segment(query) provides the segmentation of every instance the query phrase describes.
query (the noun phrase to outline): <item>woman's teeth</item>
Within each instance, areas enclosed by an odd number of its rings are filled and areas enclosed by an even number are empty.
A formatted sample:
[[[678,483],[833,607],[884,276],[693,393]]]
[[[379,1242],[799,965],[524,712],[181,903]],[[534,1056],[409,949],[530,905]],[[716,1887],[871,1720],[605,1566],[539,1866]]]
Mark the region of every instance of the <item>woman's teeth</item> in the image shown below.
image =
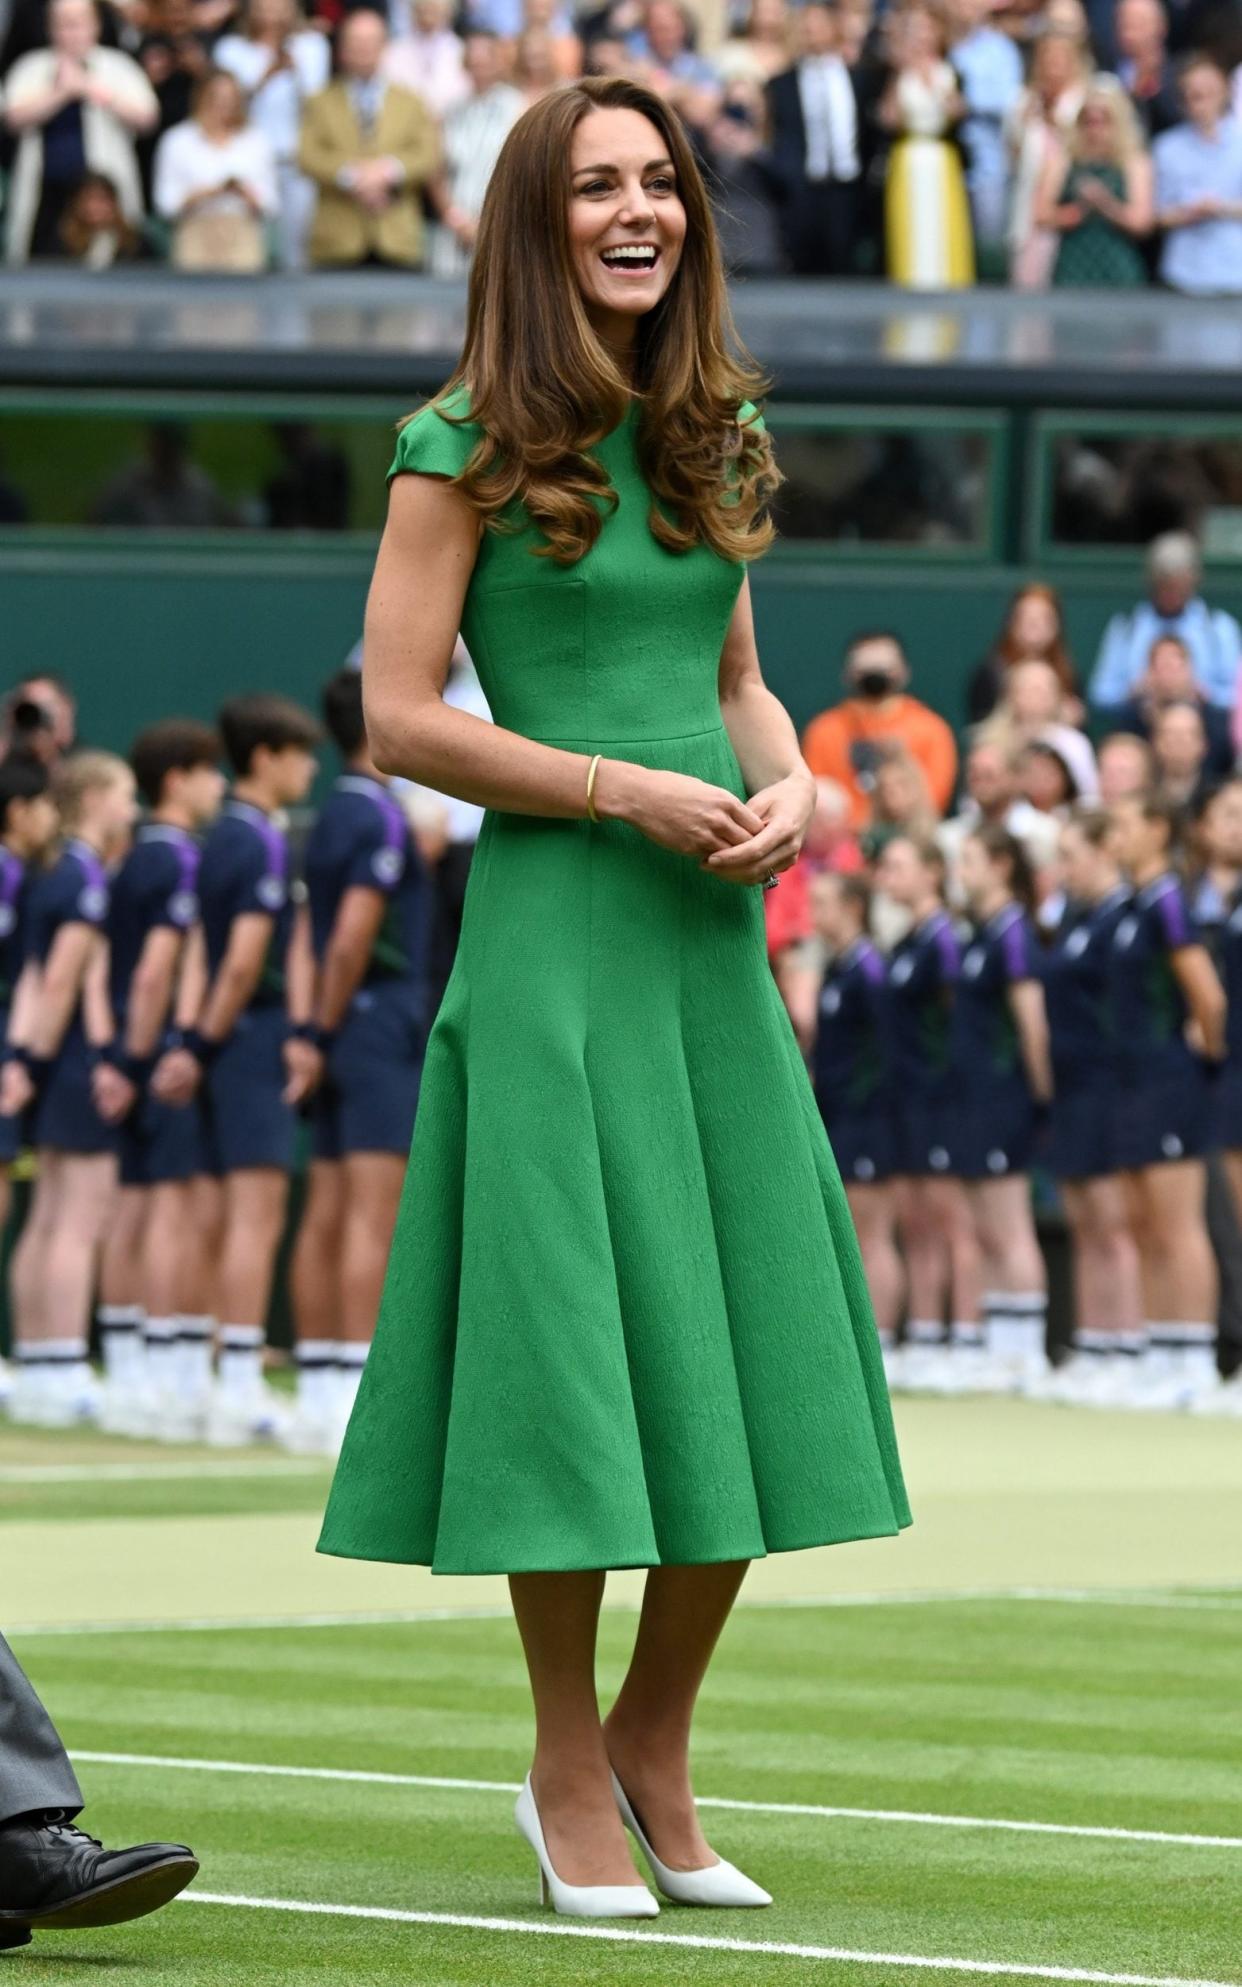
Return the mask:
[[[655,266],[659,251],[651,246],[638,247],[618,247],[602,251],[601,258],[607,268],[628,273],[645,273],[651,271]]]

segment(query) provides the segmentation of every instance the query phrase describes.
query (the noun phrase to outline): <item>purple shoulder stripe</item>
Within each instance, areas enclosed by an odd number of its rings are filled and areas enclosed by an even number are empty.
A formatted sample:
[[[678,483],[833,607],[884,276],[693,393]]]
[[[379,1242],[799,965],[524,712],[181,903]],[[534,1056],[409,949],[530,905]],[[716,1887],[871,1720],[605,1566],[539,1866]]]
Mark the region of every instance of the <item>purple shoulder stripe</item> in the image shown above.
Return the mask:
[[[1198,942],[1192,923],[1184,891],[1178,883],[1170,882],[1168,886],[1155,900],[1155,908],[1164,942],[1170,951]]]

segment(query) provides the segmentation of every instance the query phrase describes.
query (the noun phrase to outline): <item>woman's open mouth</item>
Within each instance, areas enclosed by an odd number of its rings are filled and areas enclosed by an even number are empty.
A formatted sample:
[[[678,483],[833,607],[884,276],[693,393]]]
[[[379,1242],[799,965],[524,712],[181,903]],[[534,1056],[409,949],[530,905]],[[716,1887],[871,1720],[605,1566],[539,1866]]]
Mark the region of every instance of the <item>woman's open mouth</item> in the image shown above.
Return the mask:
[[[601,251],[600,259],[609,271],[627,277],[642,277],[655,270],[661,252],[655,243],[644,243],[616,245]]]

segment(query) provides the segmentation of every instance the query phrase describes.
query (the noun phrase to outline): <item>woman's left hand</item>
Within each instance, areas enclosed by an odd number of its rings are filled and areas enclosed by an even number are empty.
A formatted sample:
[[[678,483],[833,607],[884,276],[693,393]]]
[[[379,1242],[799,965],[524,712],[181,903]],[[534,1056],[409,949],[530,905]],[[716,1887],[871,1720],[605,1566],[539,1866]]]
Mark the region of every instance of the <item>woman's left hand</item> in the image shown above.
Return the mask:
[[[765,821],[763,829],[745,841],[717,850],[701,861],[699,867],[726,880],[748,885],[762,883],[767,876],[790,868],[798,858],[815,805],[816,791],[814,780],[797,771],[747,797],[747,805]]]

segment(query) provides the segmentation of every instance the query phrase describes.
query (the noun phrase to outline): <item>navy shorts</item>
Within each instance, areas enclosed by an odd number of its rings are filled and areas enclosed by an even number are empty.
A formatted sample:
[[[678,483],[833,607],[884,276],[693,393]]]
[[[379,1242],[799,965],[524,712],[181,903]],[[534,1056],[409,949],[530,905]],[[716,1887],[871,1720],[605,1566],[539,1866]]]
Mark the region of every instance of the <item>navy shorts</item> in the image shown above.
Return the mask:
[[[985,1090],[965,1089],[952,1143],[953,1173],[968,1181],[997,1179],[1028,1172],[1033,1161],[1037,1118],[1029,1087],[1022,1076],[1001,1076]]]
[[[1118,1081],[1115,1113],[1117,1168],[1134,1170],[1162,1163],[1201,1158],[1218,1146],[1214,1090],[1199,1061],[1188,1054],[1182,1064],[1121,1072]]]
[[[0,1115],[0,1166],[10,1166],[15,1162],[24,1148],[30,1144],[30,1112],[22,1112],[15,1115]]]
[[[1055,1093],[1052,1107],[1049,1169],[1056,1179],[1070,1181],[1108,1177],[1118,1171],[1116,1130],[1117,1090],[1109,1072],[1089,1071],[1078,1074],[1055,1072]]]
[[[282,1006],[252,1008],[240,1017],[231,1036],[207,1069],[201,1094],[206,1170],[217,1176],[236,1171],[269,1168],[289,1172],[293,1163],[297,1123],[296,1112],[281,1100],[287,1078],[282,1053],[289,1026]]]
[[[94,1107],[91,1083],[92,1073],[91,1056],[79,1022],[73,1023],[42,1084],[31,1113],[31,1142],[36,1146],[84,1156],[114,1152],[117,1147],[117,1129],[105,1123]]]
[[[171,1106],[143,1091],[119,1129],[119,1161],[121,1186],[144,1188],[188,1181],[206,1170],[200,1111],[196,1101],[185,1107]]]
[[[330,1054],[325,1077],[312,1105],[312,1158],[331,1162],[353,1152],[384,1152],[409,1155],[423,1067],[425,1032],[420,1002],[403,986],[363,988],[355,997]]]
[[[955,1112],[947,1099],[914,1096],[904,1097],[896,1107],[894,1122],[894,1172],[906,1177],[949,1177],[957,1173],[955,1145],[958,1128]]]
[[[881,1183],[891,1178],[894,1172],[894,1140],[891,1116],[879,1111],[846,1111],[825,1114],[825,1125],[833,1153],[843,1180],[848,1184],[865,1185]]]

